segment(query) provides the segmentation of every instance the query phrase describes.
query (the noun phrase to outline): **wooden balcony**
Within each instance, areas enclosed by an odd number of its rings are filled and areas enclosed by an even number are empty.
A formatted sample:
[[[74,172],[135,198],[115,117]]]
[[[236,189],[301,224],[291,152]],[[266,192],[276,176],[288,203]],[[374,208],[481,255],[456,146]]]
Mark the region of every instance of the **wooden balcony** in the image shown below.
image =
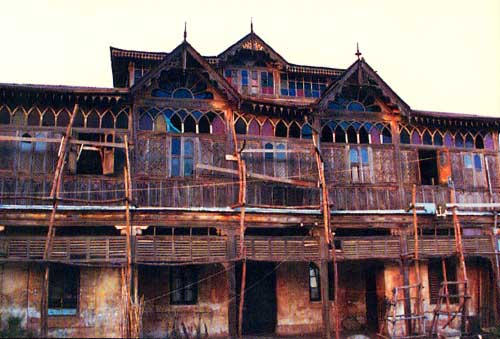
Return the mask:
[[[195,236],[191,237],[187,236],[138,236],[135,243],[135,261],[139,263],[154,263],[158,264],[167,263],[200,263],[221,262],[226,260],[227,256],[226,237],[208,236]]]
[[[340,250],[341,257],[345,260],[380,259],[397,259],[401,256],[399,239],[395,237],[386,236],[388,237],[351,238],[337,237],[336,240],[340,245]],[[419,253],[422,258],[426,257],[449,256],[455,254],[455,239],[452,237],[443,237],[423,237],[419,238]],[[481,256],[489,258],[493,251],[490,238],[486,236],[478,236],[476,237],[467,237],[463,238],[463,243],[464,251],[466,256]],[[408,238],[408,247],[409,255],[413,255],[414,247],[413,237]]]
[[[151,264],[213,263],[226,261],[230,258],[227,238],[219,236],[136,236],[134,244],[134,259],[136,263]],[[55,262],[72,263],[120,264],[126,262],[126,242],[123,236],[108,237],[104,236],[77,236],[73,237],[55,237],[50,260]],[[320,247],[318,238],[306,237],[276,237],[250,236],[245,238],[245,242],[247,259],[258,261],[286,261],[291,262],[312,261],[320,259]],[[365,260],[370,259],[389,260],[401,258],[399,237],[378,237],[336,237],[337,252],[340,260]],[[46,237],[0,237],[0,262],[34,262],[42,260]],[[425,258],[454,255],[455,250],[455,240],[451,237],[422,237],[419,242],[420,257]],[[488,236],[464,237],[463,243],[466,256],[479,256],[490,258],[493,254],[491,240]],[[409,255],[413,255],[414,247],[413,240],[409,237],[408,242]]]
[[[266,237],[245,237],[246,257],[251,260],[262,261],[310,261],[319,259],[319,239],[310,237],[278,237],[274,238]]]
[[[126,261],[126,244],[125,237],[111,237],[95,236],[93,237],[55,237],[53,244],[53,248],[50,256],[50,260],[55,262],[76,263],[122,263]],[[42,261],[45,244],[45,237],[2,237],[0,240],[0,262],[4,261]]]

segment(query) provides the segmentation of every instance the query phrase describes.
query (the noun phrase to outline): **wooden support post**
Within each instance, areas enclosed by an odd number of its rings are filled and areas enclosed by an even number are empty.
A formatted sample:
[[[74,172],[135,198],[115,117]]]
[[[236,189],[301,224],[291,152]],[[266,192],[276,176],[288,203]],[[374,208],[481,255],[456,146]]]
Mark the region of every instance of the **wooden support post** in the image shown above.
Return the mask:
[[[228,287],[229,291],[228,296],[229,299],[228,304],[228,328],[230,338],[235,338],[238,334],[238,315],[237,301],[236,270],[235,266],[234,261],[237,257],[237,247],[236,236],[233,230],[229,232],[227,239],[227,256],[228,262],[223,264],[226,271],[226,275],[228,280]]]
[[[322,313],[323,335],[324,339],[330,339],[331,337],[330,310],[329,291],[328,262],[328,253],[329,249],[327,240],[320,236],[320,284],[322,303]]]
[[[245,250],[243,250],[242,265],[242,270],[241,285],[240,294],[238,320],[238,335],[241,339],[242,336],[243,324],[243,320],[244,302],[245,298],[246,278],[246,265]]]
[[[78,104],[75,104],[70,120],[66,129],[66,133],[61,140],[58,156],[58,160],[54,174],[50,196],[53,203],[52,209],[49,221],[48,230],[45,243],[43,258],[45,269],[44,278],[42,282],[40,308],[40,336],[46,338],[48,335],[48,302],[49,278],[50,270],[48,261],[50,258],[50,253],[52,249],[52,243],[55,232],[54,224],[58,205],[58,197],[62,180],[62,175],[64,167],[69,141],[71,137],[72,126],[78,109]]]

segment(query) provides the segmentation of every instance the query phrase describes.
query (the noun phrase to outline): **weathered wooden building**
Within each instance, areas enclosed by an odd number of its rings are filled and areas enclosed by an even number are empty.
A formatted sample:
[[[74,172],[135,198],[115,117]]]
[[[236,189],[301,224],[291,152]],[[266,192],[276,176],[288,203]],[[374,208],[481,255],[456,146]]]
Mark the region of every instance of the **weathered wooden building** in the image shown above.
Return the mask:
[[[448,323],[466,333],[498,323],[498,254],[497,211],[500,206],[499,119],[450,113],[413,110],[359,54],[347,70],[291,64],[252,31],[217,56],[202,56],[185,40],[168,54],[110,48],[114,88],[0,84],[0,313],[3,324],[12,315],[21,317],[25,327],[42,335],[72,337],[135,336],[139,330],[143,336],[165,337],[174,330],[193,334],[199,332],[218,337],[264,332],[286,335],[319,333],[323,336],[364,331],[391,336],[428,336]]]

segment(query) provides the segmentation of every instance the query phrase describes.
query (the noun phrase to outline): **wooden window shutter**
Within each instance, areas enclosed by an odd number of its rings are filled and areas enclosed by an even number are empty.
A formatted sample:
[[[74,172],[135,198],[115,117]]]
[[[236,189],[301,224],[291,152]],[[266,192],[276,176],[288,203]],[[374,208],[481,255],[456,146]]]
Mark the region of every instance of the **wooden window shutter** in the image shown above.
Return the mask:
[[[114,149],[104,149],[103,151],[102,164],[103,174],[106,175],[112,175],[114,172]]]
[[[451,171],[451,164],[449,151],[446,148],[445,150],[441,150],[437,152],[438,160],[438,176],[439,184],[442,185],[447,185],[448,183],[448,178],[452,176]]]

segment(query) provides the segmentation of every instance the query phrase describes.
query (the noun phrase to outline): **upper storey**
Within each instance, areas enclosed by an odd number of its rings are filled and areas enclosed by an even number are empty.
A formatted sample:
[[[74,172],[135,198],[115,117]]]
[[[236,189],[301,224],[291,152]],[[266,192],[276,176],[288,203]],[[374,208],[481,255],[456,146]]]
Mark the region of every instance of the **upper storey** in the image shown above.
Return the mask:
[[[325,89],[340,78],[345,70],[332,68],[298,65],[289,63],[279,54],[256,34],[253,31],[216,56],[203,56],[206,62],[212,66],[219,74],[225,78],[244,99],[282,103],[309,104],[320,98]],[[169,53],[133,51],[118,49],[111,46],[111,56],[114,87],[130,87],[161,62]]]

